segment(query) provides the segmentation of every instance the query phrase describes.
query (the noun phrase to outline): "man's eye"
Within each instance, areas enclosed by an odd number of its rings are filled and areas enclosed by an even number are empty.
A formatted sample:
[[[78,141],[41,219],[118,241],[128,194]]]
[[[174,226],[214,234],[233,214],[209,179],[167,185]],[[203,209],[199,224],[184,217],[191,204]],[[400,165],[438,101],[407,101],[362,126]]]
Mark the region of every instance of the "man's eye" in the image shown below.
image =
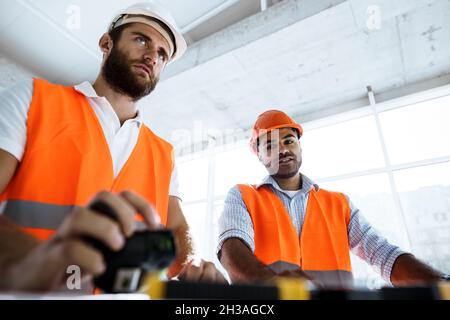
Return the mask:
[[[167,56],[164,52],[160,52],[159,55],[160,60],[164,62],[168,61],[167,60]]]
[[[136,42],[140,45],[144,46],[147,45],[147,40],[145,38],[139,37],[137,39],[136,37]]]

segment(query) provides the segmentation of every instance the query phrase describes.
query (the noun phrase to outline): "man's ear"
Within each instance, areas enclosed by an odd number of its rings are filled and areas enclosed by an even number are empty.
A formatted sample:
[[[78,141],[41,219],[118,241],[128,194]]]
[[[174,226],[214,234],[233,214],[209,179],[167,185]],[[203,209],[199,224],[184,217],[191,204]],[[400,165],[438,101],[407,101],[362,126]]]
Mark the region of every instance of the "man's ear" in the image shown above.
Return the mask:
[[[99,46],[104,56],[109,54],[111,51],[113,46],[113,42],[109,34],[107,33],[106,33],[100,38],[99,42]]]

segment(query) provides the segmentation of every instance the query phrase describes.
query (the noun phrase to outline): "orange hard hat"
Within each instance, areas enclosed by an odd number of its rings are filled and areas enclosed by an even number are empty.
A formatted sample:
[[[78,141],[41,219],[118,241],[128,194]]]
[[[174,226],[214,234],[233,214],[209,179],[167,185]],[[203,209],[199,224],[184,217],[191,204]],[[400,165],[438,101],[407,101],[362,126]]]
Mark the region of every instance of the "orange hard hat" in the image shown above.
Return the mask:
[[[258,138],[267,133],[273,130],[283,128],[292,128],[297,130],[299,134],[299,137],[301,137],[303,133],[303,128],[285,113],[281,111],[277,110],[270,110],[261,114],[258,118],[253,127],[251,140],[250,141],[250,146],[253,152],[257,155],[257,144]]]

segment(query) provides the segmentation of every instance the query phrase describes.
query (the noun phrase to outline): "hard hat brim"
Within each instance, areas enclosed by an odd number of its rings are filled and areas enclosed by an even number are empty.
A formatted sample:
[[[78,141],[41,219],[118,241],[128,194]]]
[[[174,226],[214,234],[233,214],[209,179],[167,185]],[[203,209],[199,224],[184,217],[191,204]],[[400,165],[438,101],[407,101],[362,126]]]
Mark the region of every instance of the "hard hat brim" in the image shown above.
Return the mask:
[[[169,64],[176,60],[180,58],[186,52],[187,48],[187,44],[180,30],[176,26],[175,21],[169,17],[165,17],[161,15],[154,11],[158,10],[146,10],[139,8],[129,8],[122,11],[114,18],[112,23],[108,26],[110,31],[113,27],[113,24],[122,16],[127,14],[136,15],[144,15],[158,20],[166,26],[172,33],[175,40],[175,47],[176,49],[173,55],[170,59]]]
[[[258,139],[274,130],[279,129],[286,128],[290,128],[298,130],[300,137],[303,135],[303,128],[298,124],[281,124],[283,125],[279,125],[271,127],[267,129],[261,129],[258,134],[255,134],[255,130],[253,130],[252,139],[251,137],[250,146],[251,150],[256,154],[258,153],[257,148],[257,141]]]

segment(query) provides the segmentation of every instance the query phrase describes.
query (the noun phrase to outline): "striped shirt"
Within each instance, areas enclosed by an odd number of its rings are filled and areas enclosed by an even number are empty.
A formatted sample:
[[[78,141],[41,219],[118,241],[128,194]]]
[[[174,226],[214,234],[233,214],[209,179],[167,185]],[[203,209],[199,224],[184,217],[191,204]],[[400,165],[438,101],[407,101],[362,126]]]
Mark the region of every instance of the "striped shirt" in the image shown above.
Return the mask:
[[[405,253],[398,247],[390,243],[375,230],[367,221],[360,212],[353,204],[347,196],[350,207],[350,220],[348,226],[348,235],[351,252],[358,256],[372,266],[379,275],[390,285],[390,278],[393,265],[398,256]],[[252,221],[238,186],[234,186],[229,192],[226,198],[224,206],[224,210],[219,220],[219,240],[216,253],[219,254],[223,244],[228,238],[238,238],[244,241],[253,253],[255,249],[254,238],[254,231]],[[274,193],[278,196],[289,213],[291,219],[299,237],[301,233],[303,224],[305,220],[306,208],[310,191],[313,187],[318,191],[320,187],[302,173],[302,188],[296,192],[282,190],[271,176],[267,176],[257,187],[258,188],[263,185],[268,185]]]

